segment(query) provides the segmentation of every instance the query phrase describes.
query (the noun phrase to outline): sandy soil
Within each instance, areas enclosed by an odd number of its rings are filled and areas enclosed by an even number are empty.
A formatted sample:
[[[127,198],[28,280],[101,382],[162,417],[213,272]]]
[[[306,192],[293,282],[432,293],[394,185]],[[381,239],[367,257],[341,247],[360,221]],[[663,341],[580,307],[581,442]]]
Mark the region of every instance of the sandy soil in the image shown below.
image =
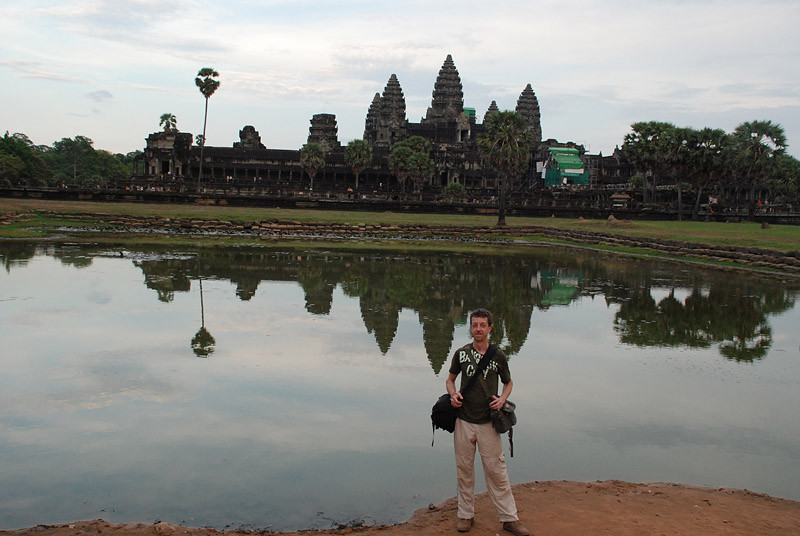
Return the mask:
[[[637,484],[613,480],[587,483],[562,481],[537,482],[517,485],[514,489],[521,520],[538,536],[614,535],[619,536],[698,536],[719,535],[776,536],[800,534],[800,502],[786,500],[744,490],[705,488],[666,483],[651,483]],[[266,534],[270,532],[228,530],[224,531],[170,525],[165,523],[112,525],[102,520],[92,520],[52,526],[39,526],[20,530],[0,531],[2,535],[27,535],[66,536],[102,534],[109,535],[225,535]],[[409,522],[388,526],[280,533],[284,536],[356,534],[375,536],[403,535],[430,536],[456,534],[456,503],[453,497],[439,505],[416,511]],[[511,534],[502,530],[486,494],[478,495],[476,522],[469,534],[482,535]]]

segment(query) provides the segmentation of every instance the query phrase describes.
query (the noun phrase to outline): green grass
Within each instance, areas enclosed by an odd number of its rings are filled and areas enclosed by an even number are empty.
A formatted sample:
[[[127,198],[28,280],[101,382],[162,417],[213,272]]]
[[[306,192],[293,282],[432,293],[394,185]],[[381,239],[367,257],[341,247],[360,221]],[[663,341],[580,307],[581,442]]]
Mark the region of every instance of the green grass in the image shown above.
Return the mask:
[[[28,237],[47,236],[54,227],[81,225],[71,220],[62,220],[46,213],[50,211],[61,213],[95,213],[138,216],[156,216],[176,218],[214,219],[233,221],[258,221],[276,219],[304,222],[385,224],[394,225],[418,224],[436,226],[494,227],[496,215],[419,214],[396,212],[365,212],[196,205],[119,203],[71,202],[0,198],[0,212],[31,212],[37,215],[35,219],[0,227],[0,237]],[[508,217],[505,237],[517,238],[513,228],[521,226],[538,226],[579,231],[593,231],[633,237],[648,237],[666,240],[678,240],[719,245],[752,246],[783,251],[800,250],[800,226],[776,225],[764,230],[757,223],[736,223],[657,221],[636,221],[612,224],[605,220],[589,220],[565,218],[544,218]]]

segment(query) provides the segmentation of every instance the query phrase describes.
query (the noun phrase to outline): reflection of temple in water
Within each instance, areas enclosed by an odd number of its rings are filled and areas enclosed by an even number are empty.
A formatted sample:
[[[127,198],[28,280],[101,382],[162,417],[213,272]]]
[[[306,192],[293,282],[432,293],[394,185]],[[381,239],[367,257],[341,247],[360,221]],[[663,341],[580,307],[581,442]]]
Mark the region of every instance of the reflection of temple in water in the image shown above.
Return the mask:
[[[678,270],[672,265],[642,260],[567,253],[554,248],[538,249],[534,253],[501,256],[446,253],[397,253],[333,251],[283,251],[268,249],[210,248],[187,254],[130,253],[133,264],[142,270],[145,284],[162,301],[171,302],[176,292],[188,292],[200,278],[229,280],[241,300],[250,300],[258,293],[261,281],[295,282],[304,292],[306,312],[316,315],[329,315],[337,286],[347,296],[358,299],[363,324],[383,354],[388,352],[396,336],[401,312],[405,309],[417,313],[427,356],[434,371],[439,373],[447,361],[455,338],[467,338],[466,317],[473,308],[486,307],[496,315],[492,339],[512,357],[530,337],[534,310],[541,313],[589,297],[602,296],[607,307],[615,309],[614,328],[621,343],[642,346],[707,347],[715,344],[726,358],[739,361],[763,359],[773,342],[768,317],[793,307],[798,291],[783,286],[725,272]],[[111,252],[83,248],[10,244],[0,250],[0,260],[8,271],[23,265],[37,254],[47,254],[76,269],[88,267],[95,256],[119,256]]]
[[[742,292],[732,292],[730,278],[712,271],[699,275],[655,268],[652,262],[560,254],[553,250],[502,258],[486,255],[442,254],[388,254],[369,252],[319,252],[202,250],[197,259],[139,264],[145,273],[146,284],[164,296],[199,276],[227,279],[236,285],[239,298],[247,301],[256,294],[260,281],[295,281],[304,290],[306,310],[312,314],[329,314],[337,285],[347,296],[358,298],[365,329],[374,336],[378,348],[385,354],[393,343],[402,309],[415,310],[423,332],[423,341],[431,366],[437,374],[446,363],[458,329],[467,337],[466,317],[470,311],[481,306],[492,310],[496,317],[492,341],[501,343],[507,354],[514,356],[529,337],[534,308],[544,312],[553,307],[565,306],[584,297],[603,296],[607,305],[616,307],[615,328],[624,344],[701,347],[719,343],[721,353],[731,359],[748,360],[764,356],[771,344],[771,332],[765,316],[792,307],[795,296],[774,285],[756,291],[758,283],[744,277],[737,283]],[[657,302],[653,297],[653,289],[688,288],[685,300],[677,300],[673,292]],[[733,307],[739,314],[730,315]]]

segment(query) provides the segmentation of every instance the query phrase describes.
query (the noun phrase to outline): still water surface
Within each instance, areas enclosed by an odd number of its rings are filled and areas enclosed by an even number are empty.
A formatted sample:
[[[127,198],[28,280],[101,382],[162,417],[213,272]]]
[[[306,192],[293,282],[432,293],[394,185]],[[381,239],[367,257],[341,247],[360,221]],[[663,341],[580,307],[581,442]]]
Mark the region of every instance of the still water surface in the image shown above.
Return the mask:
[[[494,336],[509,355],[520,421],[515,430],[515,457],[508,460],[512,483],[548,479],[659,481],[746,488],[800,501],[800,314],[798,282],[549,248],[512,256],[327,251],[214,249],[121,251],[85,246],[41,246],[0,243],[0,529],[101,517],[114,522],[160,520],[197,526],[286,529],[321,528],[354,520],[375,523],[402,521],[417,508],[456,494],[451,435],[439,431],[431,448],[430,406],[443,391],[449,354],[469,340],[465,321],[469,310],[484,305],[496,313]]]

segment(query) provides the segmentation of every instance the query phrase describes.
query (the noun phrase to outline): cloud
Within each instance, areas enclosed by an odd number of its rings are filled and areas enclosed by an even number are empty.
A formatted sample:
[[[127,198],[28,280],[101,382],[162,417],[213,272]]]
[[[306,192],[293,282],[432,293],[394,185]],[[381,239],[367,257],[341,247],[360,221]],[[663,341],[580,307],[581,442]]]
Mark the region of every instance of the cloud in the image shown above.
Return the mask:
[[[87,97],[97,103],[103,103],[109,101],[113,99],[113,95],[109,91],[105,90],[100,90],[86,94]]]
[[[32,79],[48,80],[61,82],[82,83],[86,82],[86,79],[49,70],[45,64],[39,61],[27,60],[0,60],[0,66],[4,66],[9,69],[21,73],[21,77]]]

